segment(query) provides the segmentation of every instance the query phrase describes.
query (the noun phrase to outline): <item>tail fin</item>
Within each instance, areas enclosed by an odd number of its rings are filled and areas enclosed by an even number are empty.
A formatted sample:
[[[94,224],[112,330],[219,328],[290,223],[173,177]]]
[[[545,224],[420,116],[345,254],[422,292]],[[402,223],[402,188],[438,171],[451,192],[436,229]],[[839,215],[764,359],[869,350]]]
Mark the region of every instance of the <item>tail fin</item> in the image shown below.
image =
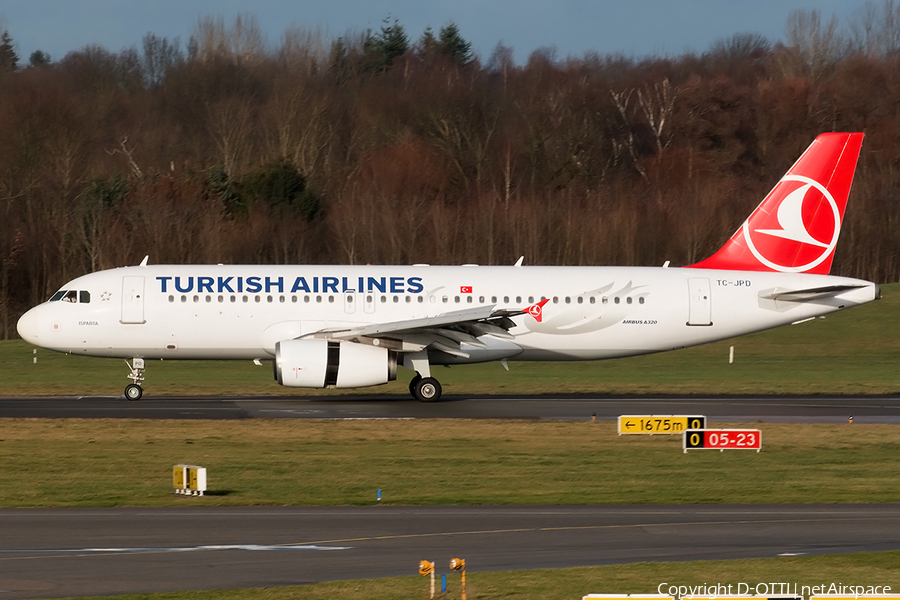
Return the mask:
[[[759,271],[799,272],[821,274],[829,274],[864,133],[825,133],[818,136],[809,147],[723,247],[712,256],[689,267],[712,269]]]

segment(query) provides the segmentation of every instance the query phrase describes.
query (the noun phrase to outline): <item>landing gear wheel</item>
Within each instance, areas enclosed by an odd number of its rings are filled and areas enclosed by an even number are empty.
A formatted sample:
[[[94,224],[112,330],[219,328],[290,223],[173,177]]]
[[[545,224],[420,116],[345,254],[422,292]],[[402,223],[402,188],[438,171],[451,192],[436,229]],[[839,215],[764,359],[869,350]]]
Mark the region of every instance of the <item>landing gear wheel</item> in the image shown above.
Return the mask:
[[[413,394],[415,398],[422,402],[434,402],[440,399],[442,392],[442,388],[439,382],[435,378],[427,377],[417,381],[413,387]]]
[[[423,378],[417,373],[411,380],[409,384],[409,391],[411,396],[417,399],[415,388],[419,381]]]
[[[125,389],[124,394],[127,400],[131,401],[135,401],[139,400],[142,396],[143,390],[139,385],[135,384],[129,384]]]

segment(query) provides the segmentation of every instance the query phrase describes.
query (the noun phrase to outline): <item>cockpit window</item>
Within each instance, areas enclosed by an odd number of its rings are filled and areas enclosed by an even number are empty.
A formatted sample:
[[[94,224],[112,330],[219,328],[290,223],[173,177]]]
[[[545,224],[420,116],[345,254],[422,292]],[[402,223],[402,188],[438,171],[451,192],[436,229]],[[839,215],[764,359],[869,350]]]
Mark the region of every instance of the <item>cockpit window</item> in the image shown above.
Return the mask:
[[[53,295],[50,299],[50,301],[63,301],[73,303],[90,303],[90,292],[85,290],[60,290]]]

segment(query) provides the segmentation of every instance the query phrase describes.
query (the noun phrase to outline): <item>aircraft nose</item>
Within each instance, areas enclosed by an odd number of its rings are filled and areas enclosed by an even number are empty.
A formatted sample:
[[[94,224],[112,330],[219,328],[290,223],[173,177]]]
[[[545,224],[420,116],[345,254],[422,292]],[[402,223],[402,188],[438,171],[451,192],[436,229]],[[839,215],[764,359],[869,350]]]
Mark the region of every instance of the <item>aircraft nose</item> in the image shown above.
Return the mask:
[[[34,345],[40,345],[39,340],[39,332],[40,328],[39,323],[40,320],[36,308],[32,308],[20,317],[17,323],[17,331],[22,339]]]

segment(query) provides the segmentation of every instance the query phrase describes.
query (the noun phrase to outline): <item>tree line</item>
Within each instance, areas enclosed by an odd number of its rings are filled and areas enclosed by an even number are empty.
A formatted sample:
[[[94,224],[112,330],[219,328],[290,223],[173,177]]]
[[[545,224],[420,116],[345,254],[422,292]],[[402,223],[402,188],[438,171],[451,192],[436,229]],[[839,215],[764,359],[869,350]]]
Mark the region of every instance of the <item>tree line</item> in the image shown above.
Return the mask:
[[[453,23],[411,39],[399,20],[386,20],[379,29],[332,38],[315,29],[287,29],[277,44],[267,43],[253,16],[200,19],[187,44],[148,33],[137,46],[116,52],[90,45],[56,60],[39,50],[21,65],[11,31],[0,35],[0,332],[11,337],[17,317],[73,277],[95,270],[137,263],[147,254],[153,263],[353,263],[511,264],[523,254],[527,264],[689,264],[710,255],[725,241],[816,135],[824,131],[863,131],[867,134],[832,272],[886,282],[900,280],[900,209],[896,200],[900,184],[900,4],[871,2],[848,24],[825,18],[817,11],[794,11],[786,23],[785,41],[773,44],[757,34],[738,34],[718,41],[704,53],[642,59],[592,53],[562,59],[545,47],[516,65],[510,49],[499,43],[488,58],[480,58]]]

